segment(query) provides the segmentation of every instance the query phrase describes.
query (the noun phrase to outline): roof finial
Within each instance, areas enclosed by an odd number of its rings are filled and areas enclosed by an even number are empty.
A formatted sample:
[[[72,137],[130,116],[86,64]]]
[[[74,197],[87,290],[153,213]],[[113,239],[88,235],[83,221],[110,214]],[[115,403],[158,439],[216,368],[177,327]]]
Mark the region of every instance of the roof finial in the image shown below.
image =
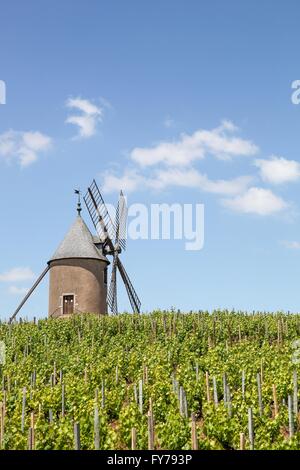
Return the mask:
[[[77,196],[78,194],[78,199],[77,208],[78,216],[81,216],[81,209],[82,211],[81,204],[81,193],[80,189],[75,189],[74,191]]]

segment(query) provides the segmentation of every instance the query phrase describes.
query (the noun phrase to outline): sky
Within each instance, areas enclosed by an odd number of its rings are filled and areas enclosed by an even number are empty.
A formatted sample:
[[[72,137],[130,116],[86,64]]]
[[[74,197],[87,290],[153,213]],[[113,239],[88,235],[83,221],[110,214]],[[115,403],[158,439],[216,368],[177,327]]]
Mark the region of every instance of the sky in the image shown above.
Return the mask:
[[[120,189],[124,189],[128,204],[181,204],[204,204],[204,244],[201,250],[186,250],[185,240],[128,240],[122,260],[141,299],[143,311],[174,308],[184,311],[223,308],[240,310],[299,311],[300,242],[299,195],[300,167],[300,108],[296,80],[300,80],[299,41],[300,5],[298,1],[275,2],[270,0],[180,0],[148,1],[101,0],[77,1],[3,0],[0,6],[0,81],[6,85],[6,104],[0,104],[0,185],[1,207],[0,250],[0,319],[8,318],[44,268],[76,216],[76,199],[72,191],[79,186],[83,192],[95,177],[107,203],[116,203]],[[23,309],[22,316],[46,317],[48,308],[48,282],[46,278]],[[119,310],[129,310],[129,303],[119,282]],[[81,214],[91,228],[87,211]]]

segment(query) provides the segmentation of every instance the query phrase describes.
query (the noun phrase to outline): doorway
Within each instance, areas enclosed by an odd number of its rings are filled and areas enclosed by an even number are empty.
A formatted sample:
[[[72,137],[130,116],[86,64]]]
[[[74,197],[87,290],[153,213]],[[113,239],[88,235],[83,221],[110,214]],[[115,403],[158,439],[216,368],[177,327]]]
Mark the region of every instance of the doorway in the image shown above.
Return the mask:
[[[73,314],[74,312],[74,295],[64,295],[63,298],[63,314],[66,315]]]

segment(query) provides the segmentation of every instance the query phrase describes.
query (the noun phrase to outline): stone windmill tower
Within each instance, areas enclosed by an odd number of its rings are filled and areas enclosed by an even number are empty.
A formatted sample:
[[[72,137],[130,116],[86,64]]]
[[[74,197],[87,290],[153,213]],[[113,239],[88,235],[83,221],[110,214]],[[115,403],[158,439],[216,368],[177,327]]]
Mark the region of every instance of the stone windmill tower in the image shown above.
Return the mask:
[[[119,273],[124,284],[133,312],[140,312],[141,302],[120,259],[120,255],[126,247],[126,224],[127,210],[124,196],[121,191],[116,213],[115,222],[113,223],[98,187],[94,179],[85,196],[84,201],[89,214],[98,235],[94,237],[81,216],[81,210],[80,190],[74,191],[78,195],[77,216],[72,226],[48,263],[46,268],[26,295],[9,320],[10,322],[14,320],[20,310],[48,272],[50,273],[49,292],[49,303],[48,316],[53,318],[60,317],[68,317],[73,314],[82,313],[106,314],[108,308],[113,315],[118,314],[117,299],[117,273]],[[109,262],[106,256],[113,256],[110,281],[108,288],[107,281],[107,274]]]
[[[106,302],[107,294],[107,268],[109,261],[102,252],[101,245],[95,236],[94,238],[81,216],[81,206],[79,201],[77,210],[78,215],[72,226],[48,263],[50,270],[49,295],[49,317],[53,317],[68,316],[74,313],[90,312],[91,313],[103,314],[107,313],[107,306]]]

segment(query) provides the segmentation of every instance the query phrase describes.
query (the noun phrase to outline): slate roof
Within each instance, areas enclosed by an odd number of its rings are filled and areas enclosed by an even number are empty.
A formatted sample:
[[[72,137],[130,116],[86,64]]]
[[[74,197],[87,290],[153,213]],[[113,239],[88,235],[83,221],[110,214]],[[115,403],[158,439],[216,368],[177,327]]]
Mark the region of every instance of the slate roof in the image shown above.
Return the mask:
[[[95,246],[93,236],[85,223],[79,215],[76,219],[52,257],[49,262],[56,260],[62,259],[73,258],[84,258],[97,259],[109,263],[108,259],[102,254],[100,250]]]

